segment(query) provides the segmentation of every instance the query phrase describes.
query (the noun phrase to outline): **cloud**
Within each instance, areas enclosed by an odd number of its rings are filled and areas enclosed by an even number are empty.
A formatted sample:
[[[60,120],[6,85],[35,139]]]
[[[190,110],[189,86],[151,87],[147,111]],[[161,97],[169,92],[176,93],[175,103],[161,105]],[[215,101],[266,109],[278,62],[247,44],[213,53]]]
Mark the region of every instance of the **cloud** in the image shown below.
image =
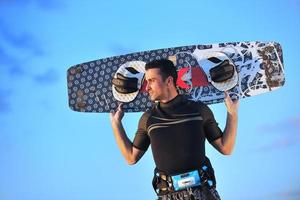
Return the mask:
[[[259,150],[264,151],[268,151],[277,149],[282,148],[286,148],[295,145],[299,145],[300,143],[300,116],[294,116],[283,120],[279,122],[275,122],[271,124],[268,124],[262,125],[257,128],[259,132],[268,135],[276,136],[277,139],[271,143],[268,144],[259,148]]]
[[[282,120],[282,121],[270,124],[265,124],[258,127],[258,131],[261,132],[268,134],[273,134],[275,133],[284,134],[297,131],[298,130],[300,130],[300,116],[296,116],[286,119]]]
[[[37,4],[42,8],[48,10],[58,9],[63,7],[64,5],[63,6],[62,1],[56,0],[36,0]]]
[[[300,198],[300,188],[296,189],[291,189],[279,192],[276,193],[271,195],[270,199],[274,199],[271,197],[277,197],[278,199],[293,200],[299,200]]]
[[[260,151],[266,152],[269,151],[276,150],[289,147],[295,145],[296,145],[300,143],[299,141],[299,137],[297,138],[293,138],[295,137],[289,138],[286,137],[278,139],[277,140],[269,144],[262,146],[257,149]]]
[[[27,32],[23,31],[17,31],[12,28],[6,23],[4,21],[0,20],[0,38],[11,47],[14,48],[28,51],[33,54],[39,56],[44,54],[43,49],[42,49],[40,44],[33,35]]]
[[[6,23],[2,20],[0,20],[0,43],[1,41],[0,50],[0,64],[2,69],[6,74],[7,76],[12,77],[24,75],[26,74],[26,64],[24,60],[24,55],[35,56],[40,56],[44,54],[44,53],[39,42],[35,39],[33,35],[27,32],[19,32],[13,29]],[[21,53],[15,53],[19,51]]]
[[[8,99],[10,97],[11,93],[11,91],[9,90],[4,90],[0,88],[0,114],[2,113],[6,113],[10,111],[11,111],[11,106]]]
[[[1,72],[4,72],[6,76],[13,78],[16,76],[26,76],[31,79],[40,84],[50,84],[58,80],[58,73],[53,69],[49,69],[45,72],[41,74],[37,75],[32,75],[29,70],[27,62],[28,57],[39,57],[44,55],[43,45],[41,45],[39,41],[38,42],[32,33],[26,32],[18,32],[14,29],[9,26],[2,20],[0,20],[0,41],[3,40],[5,44],[0,45],[0,60]],[[23,54],[27,54],[27,59],[23,58]],[[20,54],[14,52],[16,52],[23,52]]]
[[[1,0],[0,3],[0,7],[2,4],[2,6],[6,5],[7,6],[14,6],[23,7],[27,5],[29,6],[36,5],[40,8],[46,10],[51,10],[58,9],[63,7],[63,5],[62,1],[56,0],[10,0]]]
[[[36,74],[33,78],[37,83],[42,84],[50,84],[55,82],[58,81],[59,77],[59,76],[57,71],[53,69],[48,69],[47,71],[41,74],[37,75]]]
[[[15,77],[14,76],[24,75],[25,73],[25,71],[22,66],[22,61],[18,58],[14,56],[11,55],[7,52],[0,46],[0,65],[2,69],[0,69],[10,77],[11,76]]]
[[[122,55],[132,53],[137,52],[137,51],[131,48],[124,47],[123,45],[119,44],[112,44],[109,46],[109,50],[112,51],[113,54],[116,55]]]

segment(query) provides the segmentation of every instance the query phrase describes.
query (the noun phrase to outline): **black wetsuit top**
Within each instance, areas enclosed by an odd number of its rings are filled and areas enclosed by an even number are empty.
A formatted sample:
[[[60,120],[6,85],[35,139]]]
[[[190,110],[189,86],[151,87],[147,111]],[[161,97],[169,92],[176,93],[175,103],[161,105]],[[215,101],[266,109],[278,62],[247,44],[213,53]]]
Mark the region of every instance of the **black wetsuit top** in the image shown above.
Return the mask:
[[[205,160],[205,139],[211,142],[222,136],[222,132],[218,126],[211,111],[208,106],[200,102],[195,102],[187,99],[183,96],[179,95],[167,103],[158,103],[150,110],[144,113],[140,119],[138,129],[133,142],[133,145],[140,150],[146,151],[150,144],[157,169],[169,174],[183,173],[191,170],[200,169]]]

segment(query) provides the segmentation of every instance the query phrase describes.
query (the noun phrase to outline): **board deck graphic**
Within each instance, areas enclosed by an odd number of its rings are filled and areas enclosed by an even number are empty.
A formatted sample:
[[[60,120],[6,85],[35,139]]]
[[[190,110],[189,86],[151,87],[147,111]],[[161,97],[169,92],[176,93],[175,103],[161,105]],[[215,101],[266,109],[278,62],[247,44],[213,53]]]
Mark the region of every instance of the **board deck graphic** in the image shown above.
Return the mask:
[[[112,86],[112,81],[120,67],[125,64],[136,62],[139,66],[156,59],[171,59],[177,68],[178,76],[177,84],[179,92],[188,96],[188,98],[197,101],[201,101],[207,104],[219,103],[224,101],[224,92],[217,88],[210,79],[209,71],[204,66],[211,62],[217,62],[215,58],[208,58],[207,55],[219,52],[227,56],[230,61],[234,64],[237,75],[237,82],[232,89],[228,91],[230,95],[238,99],[257,95],[275,90],[283,86],[285,81],[282,50],[280,44],[273,42],[234,42],[230,43],[223,43],[208,45],[194,45],[154,50],[140,52],[100,59],[72,66],[68,69],[67,74],[68,94],[69,106],[72,110],[82,112],[109,112],[116,109],[119,102],[114,96]],[[123,106],[125,112],[139,112],[144,111],[152,107],[153,103],[149,100],[145,88],[146,81],[143,81],[136,96]]]

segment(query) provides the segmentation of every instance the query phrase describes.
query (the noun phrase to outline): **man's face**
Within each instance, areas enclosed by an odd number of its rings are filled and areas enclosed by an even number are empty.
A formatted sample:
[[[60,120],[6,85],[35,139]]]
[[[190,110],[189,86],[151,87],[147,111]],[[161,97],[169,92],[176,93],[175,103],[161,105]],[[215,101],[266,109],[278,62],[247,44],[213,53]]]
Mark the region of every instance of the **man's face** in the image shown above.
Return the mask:
[[[164,100],[167,95],[167,90],[168,92],[167,86],[168,88],[166,81],[164,81],[160,72],[160,69],[156,68],[152,69],[148,69],[145,74],[145,76],[147,83],[146,90],[149,94],[151,101],[157,101]]]

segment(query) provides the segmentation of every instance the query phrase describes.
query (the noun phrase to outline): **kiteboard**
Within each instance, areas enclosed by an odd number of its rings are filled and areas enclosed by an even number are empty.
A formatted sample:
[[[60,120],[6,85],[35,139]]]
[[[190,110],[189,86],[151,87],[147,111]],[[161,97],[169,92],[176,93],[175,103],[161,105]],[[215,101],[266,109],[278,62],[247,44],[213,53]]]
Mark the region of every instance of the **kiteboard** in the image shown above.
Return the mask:
[[[224,91],[228,91],[229,95],[233,98],[238,99],[249,97],[273,91],[283,86],[285,81],[282,49],[279,43],[273,42],[256,42],[238,42],[222,43],[206,45],[193,45],[153,50],[139,52],[105,58],[79,64],[70,67],[67,71],[68,101],[70,108],[75,111],[82,112],[93,112],[102,113],[114,111],[120,102],[124,104],[123,108],[125,112],[142,112],[151,108],[154,103],[149,100],[145,87],[147,83],[145,79],[145,64],[150,61],[162,59],[168,59],[172,61],[176,67],[178,75],[177,86],[179,93],[185,95],[190,99],[196,101],[201,101],[207,104],[212,104],[219,103],[224,101]]]

